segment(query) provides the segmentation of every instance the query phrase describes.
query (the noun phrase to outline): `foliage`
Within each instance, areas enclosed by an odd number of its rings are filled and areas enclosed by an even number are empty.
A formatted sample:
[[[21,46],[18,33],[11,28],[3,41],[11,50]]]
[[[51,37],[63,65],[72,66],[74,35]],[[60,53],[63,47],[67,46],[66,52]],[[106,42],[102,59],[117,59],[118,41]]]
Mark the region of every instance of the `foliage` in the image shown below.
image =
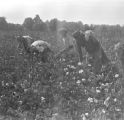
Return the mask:
[[[30,31],[32,27],[24,31],[23,27],[28,27],[24,25],[21,29],[21,25],[8,24],[11,31],[0,31],[0,90],[0,111],[1,115],[6,116],[10,116],[14,119],[23,119],[23,117],[27,117],[27,119],[48,119],[66,119],[81,120],[79,119],[96,120],[100,119],[107,120],[107,119],[116,120],[123,119],[124,109],[124,84],[122,76],[118,68],[118,62],[114,52],[112,48],[115,43],[122,40],[124,35],[123,32],[124,28],[120,26],[94,25],[95,26],[85,25],[79,22],[78,23],[62,21],[62,22],[55,19],[51,22],[47,21],[47,26],[50,30],[45,33],[36,30]],[[92,65],[84,62],[83,66],[78,66],[78,59],[76,55],[70,52],[60,56],[60,58],[56,59],[52,58],[49,63],[43,64],[45,63],[40,62],[41,57],[27,55],[25,52],[21,53],[17,48],[17,44],[15,40],[15,35],[22,34],[28,34],[37,39],[41,38],[46,39],[55,47],[57,46],[56,42],[57,40],[55,31],[58,29],[58,25],[60,27],[65,26],[71,32],[72,32],[78,29],[83,29],[83,30],[92,28],[95,32],[97,37],[101,42],[109,57],[114,63],[111,64],[104,68],[100,75],[95,75],[92,70]],[[55,36],[50,39],[47,38],[53,36]],[[33,21],[32,17],[30,20]],[[60,49],[59,47],[57,53]]]
[[[25,19],[23,25],[24,27],[30,30],[32,30],[32,25],[33,27],[34,22],[32,18],[29,17]]]
[[[50,20],[49,25],[49,29],[52,31],[57,31],[58,27],[58,21],[55,17],[54,19]]]
[[[38,59],[34,56],[30,56],[25,53],[20,53],[15,57],[11,57],[7,59],[1,59],[1,64],[0,76],[1,80],[0,89],[0,97],[1,95],[0,104],[0,108],[1,114],[6,115],[10,115],[14,117],[21,117],[26,111],[32,114],[33,118],[40,116],[39,118],[50,118],[55,114],[59,114],[64,116],[70,119],[76,119],[78,120],[85,116],[88,119],[95,118],[95,114],[98,115],[98,111],[102,114],[112,119],[112,120],[120,118],[122,114],[123,110],[123,91],[121,83],[122,78],[115,66],[111,65],[104,69],[102,73],[98,75],[93,74],[92,70],[92,66],[89,64],[84,64],[84,66],[78,66],[76,61],[78,61],[76,56],[72,54],[66,54],[58,59],[57,60],[53,60],[49,63],[44,64]]]
[[[0,28],[3,30],[7,30],[7,26],[8,28],[7,23],[5,17],[0,17]]]

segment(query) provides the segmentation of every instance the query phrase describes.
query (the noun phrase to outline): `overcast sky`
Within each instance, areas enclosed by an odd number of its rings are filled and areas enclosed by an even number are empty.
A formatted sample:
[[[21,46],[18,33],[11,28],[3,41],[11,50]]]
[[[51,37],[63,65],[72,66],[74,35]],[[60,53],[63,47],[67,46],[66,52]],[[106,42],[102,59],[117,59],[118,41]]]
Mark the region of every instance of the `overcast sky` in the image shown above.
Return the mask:
[[[30,17],[34,18],[36,14],[40,14],[39,15],[43,21],[49,20],[53,18],[58,18],[59,20],[76,21],[81,21],[85,24],[111,24],[109,25],[117,24],[124,25],[124,0],[1,0],[0,3],[0,16],[3,17],[3,16],[6,18],[7,22],[16,23],[20,23],[21,25],[26,17]]]

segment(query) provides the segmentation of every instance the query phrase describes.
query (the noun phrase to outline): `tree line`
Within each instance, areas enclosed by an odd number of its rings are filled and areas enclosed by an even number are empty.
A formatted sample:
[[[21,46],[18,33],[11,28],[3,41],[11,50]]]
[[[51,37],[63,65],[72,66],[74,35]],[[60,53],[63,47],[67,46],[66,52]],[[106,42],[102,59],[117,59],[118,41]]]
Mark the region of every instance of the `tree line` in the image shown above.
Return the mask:
[[[47,65],[40,62],[35,58],[31,59],[28,55],[24,54],[20,54],[17,48],[15,37],[21,30],[23,35],[27,33],[32,37],[37,39],[42,38],[46,39],[47,37],[54,36],[52,40],[52,37],[49,42],[51,42],[53,46],[57,46],[56,43],[57,40],[56,33],[59,28],[64,27],[69,31],[72,32],[76,30],[86,30],[91,29],[95,32],[96,36],[101,41],[104,48],[108,49],[115,43],[121,40],[123,41],[124,33],[124,27],[119,25],[92,25],[84,24],[80,21],[74,22],[61,21],[55,18],[49,21],[43,21],[38,14],[33,18],[28,17],[24,20],[23,24],[18,24],[8,23],[4,17],[0,17],[0,80],[0,114],[7,116],[17,117],[23,117],[27,113],[33,118],[38,120],[37,115],[40,119],[51,118],[56,113],[69,118],[73,120],[82,120],[82,115],[91,118],[93,118],[92,114],[98,114],[100,113],[106,116],[108,115],[113,120],[116,116],[115,120],[120,118],[124,110],[124,101],[123,103],[124,96],[123,87],[121,83],[123,79],[119,73],[111,67],[106,69],[101,77],[92,74],[91,70],[92,66],[85,65],[82,67],[77,65],[77,57],[70,54],[66,54],[60,57],[55,63],[51,63]]]
[[[18,24],[10,23],[7,22],[5,17],[0,17],[0,30],[9,31],[21,31],[19,30],[23,31],[26,30],[31,31],[48,32],[56,32],[59,28],[64,27],[71,32],[75,31],[76,30],[86,30],[90,29],[95,31],[97,35],[97,37],[105,36],[103,37],[106,38],[107,38],[112,40],[116,38],[116,41],[121,40],[124,35],[124,26],[120,26],[119,24],[117,25],[96,25],[90,24],[92,25],[87,24],[83,24],[81,21],[75,22],[68,22],[65,20],[61,21],[56,18],[51,19],[51,20],[44,21],[39,17],[41,16],[37,15],[33,18],[29,17],[25,18],[24,22],[22,24]]]

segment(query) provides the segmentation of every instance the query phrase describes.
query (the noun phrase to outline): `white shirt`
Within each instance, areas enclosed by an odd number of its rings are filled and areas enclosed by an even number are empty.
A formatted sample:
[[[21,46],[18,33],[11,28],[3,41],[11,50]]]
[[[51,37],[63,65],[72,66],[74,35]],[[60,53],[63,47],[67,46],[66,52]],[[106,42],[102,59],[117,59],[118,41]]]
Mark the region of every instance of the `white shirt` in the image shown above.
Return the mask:
[[[38,41],[34,41],[31,45],[31,46],[35,47],[38,51],[43,52],[45,48],[50,47],[50,44],[45,41],[41,40],[36,40]]]

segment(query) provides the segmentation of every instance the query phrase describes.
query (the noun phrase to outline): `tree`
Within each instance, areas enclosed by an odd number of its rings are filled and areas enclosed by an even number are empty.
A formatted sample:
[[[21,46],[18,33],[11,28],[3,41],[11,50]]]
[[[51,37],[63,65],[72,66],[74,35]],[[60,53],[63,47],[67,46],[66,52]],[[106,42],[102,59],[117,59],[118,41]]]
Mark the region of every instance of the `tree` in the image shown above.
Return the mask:
[[[37,14],[33,20],[35,24],[41,24],[42,23],[42,19],[41,21],[39,14],[38,16]]]
[[[43,32],[47,30],[47,25],[43,22],[39,24],[34,23],[32,27],[32,29],[36,31],[39,31]]]
[[[6,21],[5,17],[0,17],[0,29],[2,30],[6,30],[8,27],[8,23]]]
[[[36,31],[40,31],[43,32],[47,30],[47,25],[43,22],[39,16],[40,15],[36,15],[34,19],[33,18],[34,23],[32,29]]]
[[[32,30],[32,29],[34,22],[32,18],[29,17],[25,19],[23,25],[24,27],[30,30]]]
[[[49,24],[49,27],[51,31],[56,31],[58,26],[58,20],[55,18],[51,20]]]

